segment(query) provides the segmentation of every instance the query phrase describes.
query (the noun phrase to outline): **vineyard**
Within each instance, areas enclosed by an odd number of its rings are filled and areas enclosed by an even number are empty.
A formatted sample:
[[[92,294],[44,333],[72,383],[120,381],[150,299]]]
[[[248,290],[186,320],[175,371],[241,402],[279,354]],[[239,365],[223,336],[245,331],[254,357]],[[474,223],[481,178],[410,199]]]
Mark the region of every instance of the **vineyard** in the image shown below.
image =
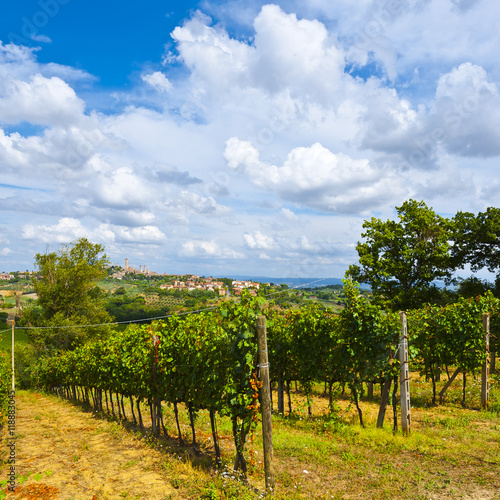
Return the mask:
[[[156,308],[163,308],[168,310],[173,307],[182,307],[184,304],[184,299],[182,298],[171,296],[160,296],[157,294],[146,294],[145,297],[145,303],[147,307]]]
[[[400,368],[398,355],[401,331],[400,315],[382,311],[360,296],[356,284],[346,281],[347,307],[338,316],[314,304],[298,310],[282,311],[263,299],[244,295],[239,303],[230,301],[222,303],[217,310],[182,316],[175,315],[149,325],[131,326],[105,340],[93,341],[73,351],[62,352],[58,356],[44,359],[34,371],[38,386],[71,398],[86,401],[96,409],[125,415],[124,399],[135,423],[142,427],[141,402],[146,404],[154,435],[164,430],[162,402],[173,405],[179,442],[183,442],[178,409],[180,404],[188,410],[193,449],[197,448],[196,419],[204,410],[209,414],[215,462],[220,465],[222,460],[217,423],[221,417],[229,417],[236,453],[235,468],[247,474],[246,444],[253,442],[258,410],[259,372],[255,322],[259,315],[266,315],[271,383],[277,388],[277,406],[280,414],[287,412],[292,414],[291,386],[298,384],[302,388],[309,417],[313,415],[313,395],[315,387],[322,386],[328,397],[330,414],[336,412],[335,393],[349,391],[358,413],[360,424],[364,425],[360,399],[363,394],[372,393],[374,383],[384,389],[377,424],[382,425],[391,384],[393,380],[392,404],[396,413],[397,380]],[[411,368],[432,381],[434,403],[437,397],[436,383],[444,373],[463,374],[463,405],[467,394],[465,373],[479,375],[488,355],[482,315],[491,314],[490,350],[495,351],[498,326],[499,301],[490,294],[443,307],[430,307],[408,312],[409,349]],[[498,408],[498,401],[490,401],[490,405]]]

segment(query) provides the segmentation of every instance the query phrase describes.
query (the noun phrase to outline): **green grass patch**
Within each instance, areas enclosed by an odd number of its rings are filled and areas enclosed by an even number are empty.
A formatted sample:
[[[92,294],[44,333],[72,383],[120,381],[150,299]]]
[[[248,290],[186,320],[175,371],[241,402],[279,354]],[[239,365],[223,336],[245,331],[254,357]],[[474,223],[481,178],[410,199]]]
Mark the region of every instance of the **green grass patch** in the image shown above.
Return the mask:
[[[0,332],[0,350],[11,352],[12,343],[12,339],[11,330],[6,324],[5,327],[6,328],[0,327],[1,334]],[[15,330],[15,346],[20,345],[28,345],[30,342],[28,336],[24,330]]]

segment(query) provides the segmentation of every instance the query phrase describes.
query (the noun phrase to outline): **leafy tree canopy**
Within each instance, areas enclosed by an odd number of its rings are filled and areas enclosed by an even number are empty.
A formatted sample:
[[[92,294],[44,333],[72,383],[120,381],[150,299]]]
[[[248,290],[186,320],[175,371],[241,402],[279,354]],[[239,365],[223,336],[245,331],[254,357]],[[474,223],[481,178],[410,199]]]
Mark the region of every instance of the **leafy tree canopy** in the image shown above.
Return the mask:
[[[435,280],[451,278],[453,267],[450,255],[452,228],[451,221],[438,215],[422,201],[408,200],[401,206],[396,208],[399,220],[382,220],[373,218],[362,225],[365,231],[361,236],[366,240],[358,243],[356,248],[359,256],[359,265],[350,266],[349,272],[354,279],[371,286],[375,299],[393,310],[416,308],[427,302],[439,299],[439,292],[433,283]]]
[[[78,344],[91,337],[108,332],[109,327],[105,326],[88,328],[81,325],[93,325],[109,323],[112,319],[103,306],[105,294],[97,287],[97,282],[106,275],[107,258],[101,245],[92,243],[85,238],[81,238],[69,246],[63,246],[61,251],[35,255],[35,263],[40,275],[33,278],[33,286],[38,297],[36,305],[27,309],[24,314],[24,323],[30,326],[45,327],[45,329],[27,330],[35,344],[49,348],[62,349],[74,348]]]
[[[495,287],[485,280],[482,280],[474,276],[469,277],[464,279],[459,279],[458,282],[457,295],[461,297],[472,298],[485,295],[489,290],[493,291]]]
[[[476,271],[486,267],[491,272],[498,272],[500,268],[500,208],[489,207],[485,212],[480,212],[477,216],[469,212],[458,212],[454,218],[455,232],[453,249],[452,254],[457,267],[464,267],[465,264],[470,264],[472,270]]]

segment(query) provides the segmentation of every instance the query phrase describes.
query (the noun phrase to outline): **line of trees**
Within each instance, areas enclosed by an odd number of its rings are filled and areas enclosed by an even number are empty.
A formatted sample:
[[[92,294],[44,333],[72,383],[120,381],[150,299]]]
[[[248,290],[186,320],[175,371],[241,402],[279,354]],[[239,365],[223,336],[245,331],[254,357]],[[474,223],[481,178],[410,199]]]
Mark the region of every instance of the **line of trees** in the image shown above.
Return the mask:
[[[375,218],[366,221],[363,225],[365,231],[361,235],[364,241],[358,243],[356,249],[359,256],[359,264],[350,266],[349,273],[356,280],[370,285],[376,301],[383,306],[393,310],[404,310],[422,307],[426,303],[438,303],[443,297],[436,283],[437,279],[449,284],[453,283],[452,277],[454,272],[469,265],[473,272],[485,268],[494,273],[500,268],[500,209],[491,207],[476,215],[469,212],[459,212],[452,218],[446,218],[437,214],[422,201],[408,200],[401,206],[396,208],[398,219],[385,221]],[[475,278],[465,283],[463,289],[467,291],[491,289],[498,292],[500,287],[499,279],[493,286]]]

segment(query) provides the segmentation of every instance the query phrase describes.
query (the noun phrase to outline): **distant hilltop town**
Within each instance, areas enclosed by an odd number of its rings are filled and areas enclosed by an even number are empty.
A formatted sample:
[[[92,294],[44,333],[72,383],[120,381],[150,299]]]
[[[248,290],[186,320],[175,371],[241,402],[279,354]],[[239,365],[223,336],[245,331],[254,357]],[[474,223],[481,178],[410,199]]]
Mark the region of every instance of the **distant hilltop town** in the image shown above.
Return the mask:
[[[239,296],[243,290],[247,290],[252,295],[257,295],[257,291],[262,285],[262,283],[246,280],[232,280],[230,288],[228,278],[221,282],[221,278],[204,277],[188,274],[182,276],[169,274],[162,274],[149,270],[146,265],[140,265],[138,269],[131,266],[127,257],[123,268],[118,265],[111,266],[118,270],[111,275],[112,278],[120,280],[129,274],[136,275],[142,275],[146,277],[170,278],[171,283],[165,283],[160,285],[160,289],[188,291],[198,290],[215,292],[220,296],[232,295]],[[0,281],[9,281],[15,279],[25,279],[30,278],[30,275],[37,275],[29,272],[21,273],[17,272],[13,273],[0,272]],[[266,283],[267,287],[270,284]]]
[[[162,275],[156,272],[147,269],[146,265],[140,265],[138,269],[134,268],[129,265],[129,259],[125,257],[125,264],[123,268],[112,275],[112,277],[118,279],[122,279],[125,275],[130,273],[133,274],[142,274],[145,276],[168,276],[165,274]]]
[[[216,292],[221,296],[225,296],[229,292],[226,285],[223,281],[218,280],[211,277],[201,278],[197,275],[185,275],[169,284],[164,284],[160,285],[160,289],[189,291],[196,290],[211,291]],[[141,274],[147,277],[157,276],[162,277],[173,276],[169,274],[161,274],[149,270],[146,265],[140,265],[138,269],[130,266],[128,258],[126,258],[124,267],[112,275],[113,278],[122,279],[128,274]],[[244,289],[247,289],[251,295],[256,295],[261,285],[259,282],[233,280],[231,286],[233,295],[239,296]]]
[[[192,275],[187,278],[187,281],[177,280],[170,284],[164,284],[160,285],[160,289],[175,290],[187,290],[185,291],[200,290],[218,292],[219,296],[225,296],[228,292],[227,288],[224,282],[215,279],[211,277],[201,278],[196,275]],[[236,281],[236,280],[232,282],[232,293],[235,295],[241,295],[242,290],[247,289],[249,290],[250,294],[255,295],[261,284],[248,281]]]

